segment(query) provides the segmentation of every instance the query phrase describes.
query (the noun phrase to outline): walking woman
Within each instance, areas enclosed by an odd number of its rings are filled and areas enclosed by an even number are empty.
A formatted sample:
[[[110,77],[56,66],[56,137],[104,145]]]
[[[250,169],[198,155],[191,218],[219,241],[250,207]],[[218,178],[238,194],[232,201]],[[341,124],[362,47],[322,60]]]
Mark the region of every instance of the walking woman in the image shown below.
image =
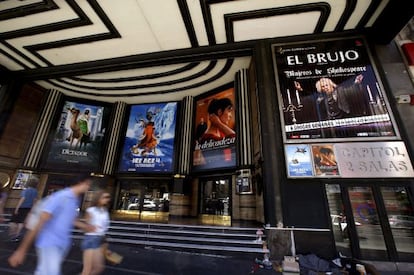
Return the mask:
[[[83,266],[82,275],[93,275],[100,274],[104,271],[105,263],[104,255],[101,248],[104,240],[105,234],[107,232],[110,222],[108,208],[111,197],[107,191],[101,190],[95,193],[93,198],[91,207],[87,207],[85,216],[86,222],[97,229],[93,232],[86,232],[83,241],[82,239],[81,247],[83,251]]]

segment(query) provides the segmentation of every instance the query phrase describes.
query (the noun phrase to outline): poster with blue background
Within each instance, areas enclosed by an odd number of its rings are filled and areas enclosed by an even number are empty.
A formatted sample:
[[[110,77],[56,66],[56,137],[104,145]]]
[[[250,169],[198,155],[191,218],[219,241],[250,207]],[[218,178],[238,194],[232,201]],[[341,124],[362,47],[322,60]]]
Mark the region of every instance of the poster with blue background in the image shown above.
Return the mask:
[[[169,102],[165,103],[158,103],[131,105],[130,113],[119,165],[119,172],[141,173],[164,172],[173,172],[174,168],[174,151],[177,111],[178,102]]]
[[[311,157],[311,151],[309,145],[299,144],[301,145],[286,145],[285,147],[288,177],[309,177],[313,176],[313,165]]]

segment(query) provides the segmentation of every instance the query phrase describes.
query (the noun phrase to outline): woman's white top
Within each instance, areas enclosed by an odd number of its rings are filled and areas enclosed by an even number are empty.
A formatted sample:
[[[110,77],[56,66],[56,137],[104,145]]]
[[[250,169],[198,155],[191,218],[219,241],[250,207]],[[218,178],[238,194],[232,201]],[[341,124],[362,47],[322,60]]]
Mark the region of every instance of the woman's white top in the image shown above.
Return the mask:
[[[105,235],[108,229],[110,222],[109,214],[107,209],[102,207],[90,207],[86,209],[86,211],[89,215],[89,224],[95,226],[96,230],[93,232],[87,232],[84,234],[89,235]]]

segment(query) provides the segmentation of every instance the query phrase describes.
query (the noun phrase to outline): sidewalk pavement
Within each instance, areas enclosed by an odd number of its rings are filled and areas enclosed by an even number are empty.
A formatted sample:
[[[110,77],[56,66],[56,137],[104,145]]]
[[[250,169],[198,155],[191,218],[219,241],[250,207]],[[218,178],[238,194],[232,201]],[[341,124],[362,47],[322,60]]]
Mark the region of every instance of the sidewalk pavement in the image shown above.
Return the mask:
[[[133,245],[111,244],[110,249],[120,254],[124,257],[122,263],[118,265],[107,265],[103,275],[165,275],[246,275],[250,274],[261,275],[271,275],[282,274],[272,269],[261,268],[256,262],[256,258],[261,260],[264,256],[260,254],[254,255],[250,254],[244,255],[217,255],[165,250],[151,247],[138,247]],[[28,254],[24,265],[14,269],[9,266],[7,262],[8,258],[18,245],[18,242],[11,242],[7,240],[5,232],[0,232],[0,274],[4,275],[13,274],[24,275],[33,274],[36,263],[36,256],[33,247]],[[79,246],[80,240],[74,240],[71,250],[64,263],[63,268],[63,275],[76,275],[80,273],[82,268],[82,254]],[[410,272],[384,271],[379,270],[381,275],[414,275],[414,271]]]
[[[255,255],[244,255],[226,256],[222,255],[202,254],[157,249],[150,247],[141,247],[126,245],[110,244],[110,249],[120,254],[124,257],[122,263],[114,266],[108,264],[103,275],[114,275],[116,274],[129,275],[209,275],[213,274],[238,275],[251,274],[264,275],[270,275],[279,274],[275,271],[261,268],[255,263]],[[24,275],[33,274],[36,263],[36,257],[34,249],[31,249],[26,258],[25,264],[17,268],[11,268],[7,262],[8,258],[18,245],[18,242],[11,242],[3,238],[0,242],[0,274],[4,275],[11,274],[15,274]],[[63,275],[67,275],[80,274],[82,267],[82,256],[78,240],[74,240],[72,248],[63,265]],[[263,255],[257,255],[256,257],[263,257]]]

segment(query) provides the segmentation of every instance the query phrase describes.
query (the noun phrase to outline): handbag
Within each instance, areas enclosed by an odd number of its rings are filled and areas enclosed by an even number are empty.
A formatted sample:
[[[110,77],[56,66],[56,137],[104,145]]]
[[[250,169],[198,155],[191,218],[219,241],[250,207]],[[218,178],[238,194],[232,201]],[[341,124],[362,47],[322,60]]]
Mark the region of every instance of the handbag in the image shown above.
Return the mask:
[[[107,262],[114,265],[119,264],[122,262],[123,258],[123,256],[118,253],[115,252],[110,250],[108,247],[109,246],[107,242],[104,242],[101,247],[102,251],[103,254]]]
[[[294,256],[284,256],[284,259],[282,263],[282,268],[284,272],[291,272],[299,274],[300,270],[299,264],[296,260]]]

